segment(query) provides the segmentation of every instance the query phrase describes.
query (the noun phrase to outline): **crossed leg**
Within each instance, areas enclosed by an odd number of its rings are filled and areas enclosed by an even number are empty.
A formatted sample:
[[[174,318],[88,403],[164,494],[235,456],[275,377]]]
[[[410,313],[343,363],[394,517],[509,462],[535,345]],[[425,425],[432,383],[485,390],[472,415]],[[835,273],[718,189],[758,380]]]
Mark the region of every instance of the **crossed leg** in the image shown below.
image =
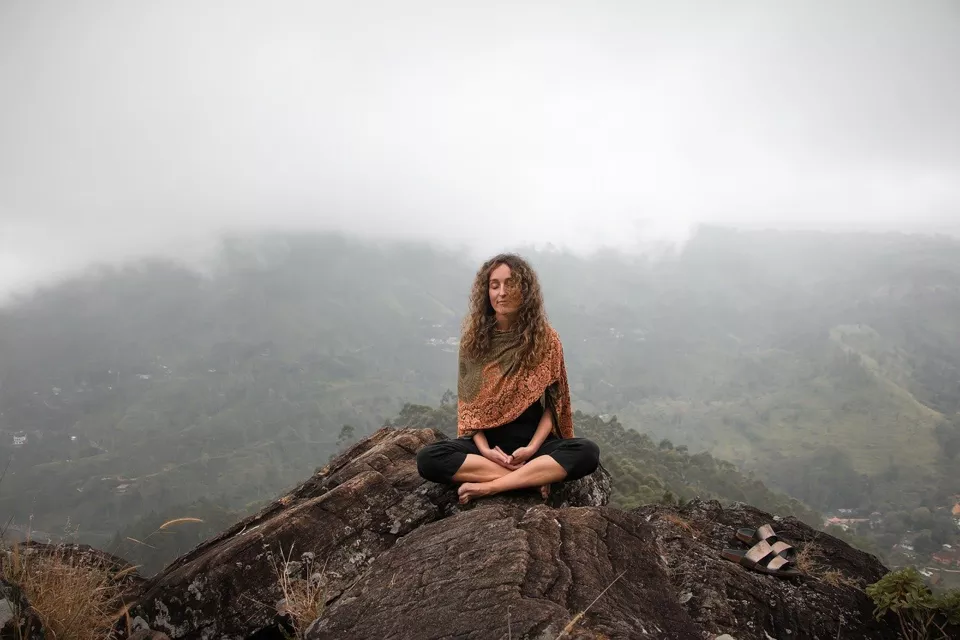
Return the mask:
[[[417,454],[418,471],[422,477],[433,482],[462,484],[459,494],[461,502],[466,503],[472,497],[493,494],[520,488],[539,487],[544,500],[548,498],[551,483],[561,481],[567,477],[565,467],[559,464],[552,455],[538,456],[518,469],[510,470],[476,453],[472,443],[456,439],[439,441],[423,447]],[[453,473],[447,470],[450,458],[459,454],[463,455]]]
[[[452,478],[455,483],[483,483],[495,480],[512,472],[510,470],[480,455],[472,454],[467,454],[464,461]]]
[[[562,481],[567,475],[566,471],[551,455],[543,455],[531,460],[518,469],[510,471],[482,457],[469,455],[466,458],[479,457],[504,472],[493,478],[487,479],[469,480],[465,477],[461,480],[461,473],[467,464],[467,460],[452,479],[463,483],[458,490],[460,502],[465,504],[472,499],[517,489],[539,487],[545,498],[548,494],[550,484]],[[473,477],[478,477],[483,474],[475,471]],[[488,473],[485,477],[489,477],[493,473]]]

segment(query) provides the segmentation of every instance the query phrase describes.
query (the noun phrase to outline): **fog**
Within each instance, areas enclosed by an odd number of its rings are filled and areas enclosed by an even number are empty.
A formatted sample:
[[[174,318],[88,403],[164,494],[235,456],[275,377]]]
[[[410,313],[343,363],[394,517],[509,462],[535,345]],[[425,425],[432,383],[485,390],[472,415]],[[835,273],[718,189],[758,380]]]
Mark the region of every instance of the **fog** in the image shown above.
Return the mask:
[[[583,251],[609,245],[633,251],[684,240],[697,224],[960,233],[960,5],[953,0],[812,2],[350,2],[57,2],[6,0],[0,12],[0,295],[94,262],[154,253],[199,256],[218,232],[269,229],[336,229],[366,236],[428,239],[481,251],[547,242]]]

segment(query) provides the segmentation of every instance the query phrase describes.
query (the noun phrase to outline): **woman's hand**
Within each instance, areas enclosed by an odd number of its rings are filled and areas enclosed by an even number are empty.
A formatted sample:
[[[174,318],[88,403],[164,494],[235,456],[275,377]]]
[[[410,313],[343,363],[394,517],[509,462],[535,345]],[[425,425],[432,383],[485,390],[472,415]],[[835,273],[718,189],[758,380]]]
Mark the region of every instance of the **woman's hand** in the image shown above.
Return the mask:
[[[511,457],[504,452],[498,446],[492,449],[488,448],[490,447],[479,448],[482,456],[511,471],[518,469],[522,464],[515,464],[511,461]]]
[[[537,447],[530,445],[529,445],[516,449],[511,456],[508,456],[510,463],[518,466],[518,467],[524,464],[532,458],[537,452]]]

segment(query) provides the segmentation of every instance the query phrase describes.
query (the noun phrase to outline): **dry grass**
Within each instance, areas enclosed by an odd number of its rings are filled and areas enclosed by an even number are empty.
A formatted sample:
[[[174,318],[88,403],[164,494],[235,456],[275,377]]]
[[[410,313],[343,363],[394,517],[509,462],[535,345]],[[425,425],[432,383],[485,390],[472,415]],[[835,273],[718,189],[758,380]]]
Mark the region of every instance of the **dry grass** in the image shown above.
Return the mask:
[[[807,542],[798,549],[796,557],[796,567],[803,573],[811,576],[818,577],[822,575],[824,571],[822,566],[817,560],[822,557],[822,551],[819,545],[814,542]]]
[[[289,620],[297,639],[303,639],[309,625],[323,614],[325,606],[325,581],[322,570],[315,572],[311,555],[302,558],[303,562],[292,561],[293,545],[285,556],[281,547],[280,561],[274,563],[274,568],[283,597],[283,601],[277,608],[278,613]]]
[[[860,582],[845,575],[840,571],[836,569],[831,569],[826,571],[820,576],[820,580],[827,584],[837,587],[849,587],[858,589],[861,588]]]
[[[120,571],[106,559],[99,559],[74,551],[70,545],[58,544],[39,550],[15,545],[9,549],[0,549],[0,573],[6,580],[19,586],[42,623],[46,637],[56,640],[100,640],[108,636],[115,623],[127,615],[127,606],[122,600],[122,596],[129,586],[124,579],[138,569],[133,565]],[[180,524],[203,521],[196,518],[177,518],[166,522],[146,538]],[[146,542],[134,541],[149,546]]]
[[[684,530],[692,537],[696,537],[698,532],[691,524],[689,521],[675,514],[667,513],[660,516],[660,520],[667,522]]]
[[[800,546],[796,558],[796,565],[800,571],[825,583],[837,587],[847,587],[860,588],[860,584],[855,580],[847,576],[839,570],[825,567],[821,562],[823,558],[822,549],[817,543],[811,541]]]
[[[169,532],[169,528],[184,523],[204,523],[203,519],[192,517],[182,517],[169,520],[160,525],[157,529],[146,536],[142,541],[132,537],[128,536],[124,539],[135,543],[153,549],[157,549],[146,541],[158,534]]]
[[[574,616],[567,624],[556,638],[555,640],[559,640],[574,630],[580,621],[594,604],[621,578],[626,573],[626,569],[614,578],[612,582],[605,587],[597,596],[585,609]]]
[[[204,522],[202,519],[194,517],[183,517],[170,520],[160,525],[157,531],[165,530],[175,525],[185,523],[200,523]]]
[[[109,567],[86,564],[77,556],[59,547],[48,553],[26,553],[17,544],[0,561],[0,570],[5,579],[20,586],[44,627],[48,637],[58,640],[99,640],[105,637],[123,610],[120,596],[124,589],[120,575],[112,573]]]

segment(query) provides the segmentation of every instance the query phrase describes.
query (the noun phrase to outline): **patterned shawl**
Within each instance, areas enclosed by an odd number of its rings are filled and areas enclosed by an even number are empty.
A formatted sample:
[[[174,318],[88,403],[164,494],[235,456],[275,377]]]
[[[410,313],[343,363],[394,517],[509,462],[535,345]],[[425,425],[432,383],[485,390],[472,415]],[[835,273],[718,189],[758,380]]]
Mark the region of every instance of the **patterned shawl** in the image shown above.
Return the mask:
[[[550,345],[541,363],[534,370],[524,370],[519,367],[520,334],[515,331],[495,332],[489,353],[479,361],[469,360],[461,350],[459,360],[458,393],[458,436],[470,435],[475,431],[497,427],[513,421],[535,402],[540,400],[546,410],[552,410],[554,419],[554,434],[562,438],[573,438],[573,424],[569,388],[561,343],[555,330],[549,328]]]

